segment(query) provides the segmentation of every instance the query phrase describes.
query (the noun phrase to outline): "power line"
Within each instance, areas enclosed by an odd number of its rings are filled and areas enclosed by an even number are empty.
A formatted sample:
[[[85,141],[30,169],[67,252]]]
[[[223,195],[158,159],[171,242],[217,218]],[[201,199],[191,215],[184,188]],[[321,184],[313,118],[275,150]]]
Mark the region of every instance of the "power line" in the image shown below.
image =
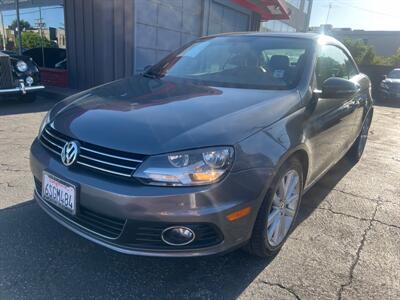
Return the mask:
[[[373,10],[362,7],[357,6],[350,4],[341,2],[344,0],[339,0],[341,1],[336,1],[340,4],[345,5],[347,7],[351,7],[351,8],[360,10],[368,12],[373,14],[377,14],[387,16],[396,18],[400,18],[400,15],[395,16],[397,15],[387,14],[388,13]]]
[[[381,15],[394,18],[400,18],[400,15],[394,15],[383,12],[370,9],[358,6],[351,4],[345,0],[341,0],[339,1],[335,1],[335,6],[338,6],[344,8],[350,8],[358,10],[367,12],[372,14]],[[332,4],[331,0],[314,0],[313,3],[319,3],[317,2],[324,3],[328,3],[329,1],[329,6],[333,5]],[[354,0],[350,0],[348,1],[354,2]]]

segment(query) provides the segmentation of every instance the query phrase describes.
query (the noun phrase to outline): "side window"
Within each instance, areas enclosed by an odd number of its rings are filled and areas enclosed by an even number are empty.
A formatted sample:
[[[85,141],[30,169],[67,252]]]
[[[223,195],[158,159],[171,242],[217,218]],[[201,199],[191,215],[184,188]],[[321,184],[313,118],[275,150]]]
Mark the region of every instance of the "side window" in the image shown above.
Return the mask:
[[[321,88],[323,82],[327,79],[331,77],[336,77],[345,79],[349,79],[358,74],[357,70],[353,63],[345,53],[339,48],[335,46],[331,45],[324,45],[321,49],[317,59],[316,74],[317,84],[318,88]]]

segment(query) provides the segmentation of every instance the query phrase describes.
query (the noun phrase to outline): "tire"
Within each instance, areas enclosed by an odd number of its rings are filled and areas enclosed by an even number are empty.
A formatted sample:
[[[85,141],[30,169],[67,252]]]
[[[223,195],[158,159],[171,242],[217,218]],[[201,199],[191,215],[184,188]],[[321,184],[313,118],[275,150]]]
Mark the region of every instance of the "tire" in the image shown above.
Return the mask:
[[[20,96],[20,101],[30,103],[30,102],[34,102],[36,99],[36,93],[28,93],[28,94]]]
[[[361,131],[359,135],[347,154],[348,159],[354,164],[358,163],[362,156],[365,148],[368,137],[368,134],[370,126],[372,120],[372,116],[369,116],[365,121],[362,127]]]
[[[282,165],[274,179],[259,211],[253,229],[252,236],[245,248],[246,251],[253,255],[264,258],[277,254],[289,235],[294,226],[296,217],[300,206],[303,190],[304,183],[303,178],[303,167],[299,160],[295,158],[291,158]],[[290,215],[286,216],[286,214],[288,207],[283,208],[282,201],[276,201],[278,196],[282,190],[281,182],[285,182],[285,177],[288,181],[288,173],[298,177],[298,183],[295,187],[296,191],[298,194],[297,202],[292,201],[290,205]],[[284,224],[280,221],[285,220],[287,222],[289,217],[292,218],[290,224],[287,224],[285,228],[281,227],[278,225]],[[273,239],[274,235],[270,232],[276,232],[277,225],[279,227],[278,234],[281,237]],[[271,220],[269,225],[267,219]],[[279,224],[276,225],[277,219]],[[281,234],[284,230],[284,235]]]

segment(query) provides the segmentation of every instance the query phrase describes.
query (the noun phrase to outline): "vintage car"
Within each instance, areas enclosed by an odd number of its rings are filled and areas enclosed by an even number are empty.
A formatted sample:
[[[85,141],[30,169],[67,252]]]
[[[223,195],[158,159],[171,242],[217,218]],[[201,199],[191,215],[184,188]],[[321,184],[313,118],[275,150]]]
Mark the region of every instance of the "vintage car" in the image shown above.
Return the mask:
[[[40,84],[40,77],[39,70],[35,62],[29,56],[21,56],[11,52],[0,51],[0,98],[3,98],[7,96],[16,96],[20,99],[26,101],[34,101],[36,97],[36,92],[44,88],[44,86]]]

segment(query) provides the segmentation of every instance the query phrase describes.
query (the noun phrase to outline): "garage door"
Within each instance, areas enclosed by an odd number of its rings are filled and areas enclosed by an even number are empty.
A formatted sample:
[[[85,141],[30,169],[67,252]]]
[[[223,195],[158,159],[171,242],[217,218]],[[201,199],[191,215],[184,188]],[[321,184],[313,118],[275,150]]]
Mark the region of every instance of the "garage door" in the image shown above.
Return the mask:
[[[244,31],[248,31],[249,29],[250,16],[242,12],[231,7],[227,6],[215,1],[211,1],[210,10],[210,15],[208,27],[208,34],[214,34],[226,32]]]

